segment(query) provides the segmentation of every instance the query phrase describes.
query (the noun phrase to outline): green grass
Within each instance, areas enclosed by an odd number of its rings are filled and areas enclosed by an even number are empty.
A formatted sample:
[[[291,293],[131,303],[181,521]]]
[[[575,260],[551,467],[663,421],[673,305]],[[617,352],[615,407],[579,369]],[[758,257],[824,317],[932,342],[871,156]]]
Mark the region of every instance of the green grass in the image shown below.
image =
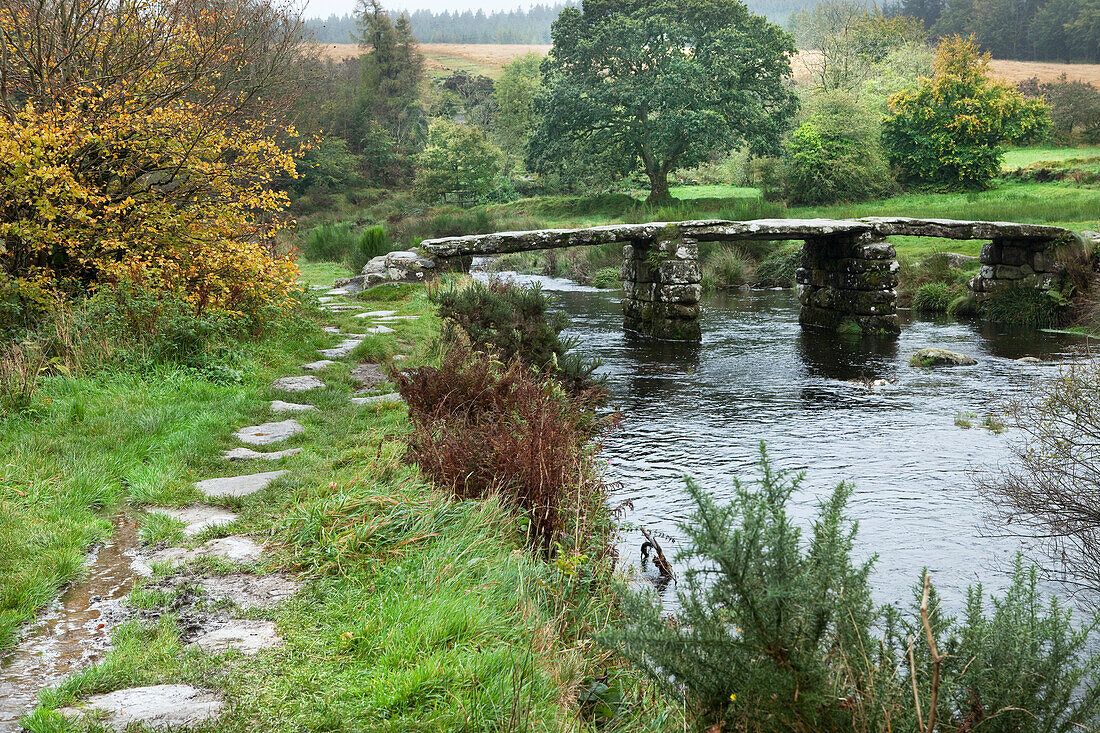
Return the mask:
[[[707,198],[711,199],[760,198],[760,190],[753,187],[743,187],[728,185],[691,185],[689,186],[676,186],[670,187],[670,192],[673,197],[680,200],[689,200]]]
[[[1054,162],[1077,158],[1086,158],[1100,156],[1100,146],[1078,148],[1050,147],[1018,148],[1008,150],[1005,154],[1002,166],[1002,170],[1012,170],[1024,167],[1039,162]]]
[[[142,503],[185,505],[201,498],[192,484],[204,478],[271,469],[221,461],[235,428],[272,419],[268,400],[289,397],[269,390],[271,379],[290,374],[340,338],[320,332],[322,322],[355,333],[364,322],[342,313],[308,315],[299,326],[274,331],[262,342],[243,346],[235,366],[246,375],[241,384],[213,385],[184,370],[168,369],[140,378],[115,372],[79,379],[44,379],[38,413],[6,420],[0,440],[0,584],[3,643],[80,570],[87,546],[108,535],[110,515],[123,510],[139,517],[144,541],[173,541],[193,545],[213,536],[245,532],[266,542],[271,554],[253,570],[295,572],[306,584],[300,595],[273,610],[248,612],[249,617],[275,620],[285,645],[246,659],[203,654],[183,645],[171,611],[152,627],[133,621],[116,630],[113,649],[104,660],[43,694],[41,708],[25,721],[31,731],[70,730],[53,710],[85,696],[140,684],[188,682],[221,692],[231,704],[216,731],[293,730],[549,730],[591,727],[576,716],[573,689],[604,660],[590,656],[587,630],[606,623],[611,595],[579,583],[526,551],[515,519],[495,502],[455,502],[428,484],[403,459],[407,416],[402,404],[357,407],[349,403],[351,358],[323,372],[326,390],[288,398],[317,405],[320,411],[294,415],[307,429],[284,444],[304,449],[278,466],[292,472],[256,495],[224,501],[241,515],[231,528],[216,528],[184,541],[174,521],[139,513]],[[422,287],[388,291],[385,308],[422,318],[389,323],[396,333],[370,338],[353,357],[409,353],[408,367],[434,360],[438,321]],[[606,730],[657,730],[674,711],[639,683],[628,691],[626,706]],[[144,609],[172,603],[174,595],[138,584],[131,603]],[[331,283],[331,267],[306,264],[304,282]],[[206,572],[228,572],[231,566],[214,562],[202,565]]]

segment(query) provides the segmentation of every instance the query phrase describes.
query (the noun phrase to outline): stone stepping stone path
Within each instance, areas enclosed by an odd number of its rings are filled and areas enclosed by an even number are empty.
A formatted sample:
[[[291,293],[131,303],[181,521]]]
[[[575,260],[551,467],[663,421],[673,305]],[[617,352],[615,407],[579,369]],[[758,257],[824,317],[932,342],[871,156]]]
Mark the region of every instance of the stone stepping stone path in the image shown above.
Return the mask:
[[[210,653],[223,653],[231,651],[238,651],[246,655],[253,655],[265,649],[280,646],[282,641],[273,622],[269,621],[241,620],[235,619],[220,628],[206,633],[193,640],[192,645]]]
[[[91,696],[77,706],[64,708],[57,711],[65,716],[106,715],[97,721],[100,725],[116,731],[122,731],[135,724],[158,730],[192,727],[216,721],[225,709],[225,703],[218,694],[187,685],[155,685],[119,690],[105,694]]]
[[[152,574],[151,564],[163,564],[173,568],[180,567],[193,560],[204,558],[215,558],[235,563],[245,564],[256,562],[262,557],[263,547],[250,538],[242,535],[236,535],[210,540],[197,548],[191,549],[172,547],[157,551],[148,557],[148,563],[138,561],[133,564],[135,571],[142,575],[148,576]]]
[[[244,427],[235,432],[234,436],[243,442],[255,445],[266,445],[282,441],[292,436],[305,431],[305,427],[292,418],[283,421],[264,423],[260,425]]]
[[[274,412],[279,413],[294,412],[315,411],[319,409],[312,405],[286,402],[279,400],[273,400],[269,408]]]
[[[153,506],[146,508],[149,512],[168,516],[180,520],[186,524],[182,533],[186,536],[193,536],[213,527],[225,525],[233,522],[239,517],[236,513],[223,509],[199,504],[177,509],[177,508]]]
[[[301,369],[308,371],[321,371],[337,362],[327,359],[320,360],[301,365]]]
[[[362,306],[346,304],[348,305],[340,304],[342,305],[322,305],[321,308],[330,312],[341,312],[361,310]]]
[[[332,348],[319,350],[321,355],[329,359],[337,359],[345,357],[351,353],[363,340],[362,338],[347,338]]]
[[[345,288],[333,288],[326,291],[325,294],[327,296],[332,296],[341,295],[346,296],[351,294],[350,291]]]
[[[225,451],[222,455],[223,459],[232,461],[253,460],[262,460],[273,461],[292,456],[301,452],[302,448],[292,448],[279,451],[267,452],[260,452],[247,448],[239,447]]]
[[[381,368],[378,364],[364,362],[355,367],[350,373],[350,378],[364,388],[373,388],[389,380],[388,376]]]
[[[357,316],[355,317],[369,317],[373,318],[382,317],[390,317],[396,315],[397,311],[389,310],[377,310],[375,311],[370,311]]]
[[[209,479],[197,482],[196,487],[209,497],[244,497],[260,491],[276,479],[290,472],[284,470],[279,470],[248,475]]]
[[[214,599],[230,601],[243,610],[250,610],[256,608],[270,608],[287,599],[299,591],[303,584],[284,575],[277,574],[260,576],[243,573],[206,577],[198,583],[205,593]]]
[[[325,326],[321,328],[324,332],[332,334],[340,334],[339,328],[332,326]]]
[[[318,389],[324,389],[325,383],[316,377],[312,376],[298,376],[296,377],[286,377],[275,380],[270,387],[287,392],[303,392]]]
[[[323,304],[330,303],[335,301],[338,299],[334,296],[318,296],[318,301]]]
[[[364,397],[354,397],[350,398],[351,402],[360,406],[372,404],[388,403],[395,402],[403,402],[403,399],[399,393],[391,393],[387,394]]]

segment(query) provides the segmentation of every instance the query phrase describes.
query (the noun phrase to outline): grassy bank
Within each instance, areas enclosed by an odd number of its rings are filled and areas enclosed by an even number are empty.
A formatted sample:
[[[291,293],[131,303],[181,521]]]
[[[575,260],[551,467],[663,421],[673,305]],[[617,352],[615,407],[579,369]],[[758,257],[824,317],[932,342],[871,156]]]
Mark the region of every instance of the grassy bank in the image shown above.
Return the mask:
[[[248,534],[268,545],[269,555],[250,571],[295,573],[306,585],[298,595],[274,609],[248,613],[276,623],[284,645],[248,658],[204,654],[180,642],[182,590],[164,591],[156,578],[141,582],[130,601],[156,622],[129,621],[116,631],[114,648],[105,660],[43,695],[43,707],[26,722],[33,731],[63,730],[66,726],[52,710],[92,693],[153,683],[192,683],[224,693],[229,709],[215,730],[562,730],[594,725],[577,705],[577,689],[606,660],[590,651],[589,632],[607,621],[612,597],[577,582],[576,568],[548,564],[524,549],[521,527],[496,501],[454,501],[433,487],[402,460],[408,420],[401,404],[359,407],[348,402],[351,366],[364,359],[385,363],[395,353],[407,353],[409,366],[433,361],[438,322],[422,288],[411,288],[377,306],[421,318],[392,322],[395,333],[370,337],[352,355],[322,373],[327,389],[308,395],[319,411],[295,415],[307,430],[285,443],[304,450],[276,467],[291,471],[256,495],[223,501],[240,519],[187,540],[190,544],[229,534]],[[4,640],[64,583],[77,575],[88,544],[105,534],[109,515],[122,511],[137,516],[147,540],[168,538],[171,530],[140,511],[142,504],[185,506],[200,499],[195,480],[271,469],[223,462],[219,452],[235,445],[234,429],[270,420],[271,379],[293,373],[334,340],[318,328],[323,322],[353,332],[364,323],[347,315],[303,312],[300,321],[242,348],[232,361],[240,380],[216,385],[201,375],[169,368],[139,377],[109,372],[90,379],[45,379],[37,413],[7,420],[0,446],[5,453],[3,509],[5,546],[0,547],[0,585],[4,590]],[[668,707],[638,703],[650,693],[628,684],[611,729],[660,729]],[[333,266],[306,266],[307,280],[330,284]],[[209,561],[193,572],[225,573],[230,567]]]

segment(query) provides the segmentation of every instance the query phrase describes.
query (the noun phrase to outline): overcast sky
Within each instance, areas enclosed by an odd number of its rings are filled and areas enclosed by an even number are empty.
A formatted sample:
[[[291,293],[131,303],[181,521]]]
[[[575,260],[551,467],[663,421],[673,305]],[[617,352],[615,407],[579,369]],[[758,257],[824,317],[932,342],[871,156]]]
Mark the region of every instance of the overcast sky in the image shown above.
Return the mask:
[[[410,11],[420,9],[439,11],[447,10],[454,11],[476,10],[480,8],[488,12],[503,10],[512,10],[518,7],[527,7],[534,3],[527,0],[390,0],[383,5],[389,9]],[[305,18],[327,17],[332,14],[343,14],[353,12],[356,5],[356,0],[309,0],[305,9]],[[544,4],[553,4],[553,0],[543,0]]]

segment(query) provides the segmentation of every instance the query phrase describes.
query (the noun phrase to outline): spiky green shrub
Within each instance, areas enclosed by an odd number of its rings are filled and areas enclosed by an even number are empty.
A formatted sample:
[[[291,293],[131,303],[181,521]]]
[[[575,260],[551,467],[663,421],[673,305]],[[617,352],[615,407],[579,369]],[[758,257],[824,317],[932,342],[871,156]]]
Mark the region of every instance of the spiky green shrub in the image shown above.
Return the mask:
[[[906,730],[1028,732],[1095,730],[1100,723],[1100,658],[1088,639],[1097,622],[1078,626],[1056,601],[1044,601],[1038,592],[1036,574],[1018,558],[1010,586],[1002,597],[987,601],[980,586],[968,590],[965,612],[959,620],[944,614],[932,583],[918,585],[914,607],[902,610],[891,604],[875,610],[869,595],[869,578],[874,558],[858,564],[851,558],[857,526],[845,513],[852,488],[843,482],[822,502],[807,539],[788,514],[787,505],[804,478],[773,468],[762,446],[758,481],[748,485],[735,480],[732,501],[722,505],[689,480],[686,486],[696,509],[680,526],[686,542],[675,560],[685,568],[677,592],[680,609],[670,618],[651,594],[627,590],[623,596],[624,622],[598,638],[644,671],[667,693],[679,699],[699,730],[844,732]]]
[[[919,286],[913,296],[912,305],[914,310],[923,313],[946,313],[956,294],[952,287],[944,282],[930,282]]]
[[[309,230],[303,239],[300,246],[301,253],[304,258],[311,261],[322,261],[343,263],[355,245],[357,238],[349,222],[339,222],[319,225]]]
[[[538,286],[527,288],[492,279],[487,285],[477,281],[462,286],[450,285],[431,295],[444,321],[444,336],[447,340],[467,343],[477,351],[488,353],[503,362],[509,362],[517,357],[529,366],[544,372],[549,371],[569,390],[578,393],[600,385],[592,376],[599,363],[568,352],[572,344],[559,336],[568,323],[568,318],[560,311],[551,312],[549,300]]]
[[[793,492],[799,490],[804,476],[775,470],[761,446],[760,478],[750,485],[734,479],[732,502],[721,506],[690,479],[686,487],[696,507],[689,520],[681,525],[687,544],[676,560],[689,563],[677,592],[682,608],[674,620],[667,619],[647,595],[627,593],[625,603],[627,625],[602,639],[648,673],[669,692],[680,697],[702,727],[713,725],[730,730],[851,730],[851,714],[839,703],[849,685],[863,687],[870,672],[861,658],[841,656],[840,650],[874,649],[868,630],[874,616],[867,579],[872,563],[855,564],[850,557],[856,525],[844,514],[852,486],[842,482],[822,505],[807,542],[785,510]]]

